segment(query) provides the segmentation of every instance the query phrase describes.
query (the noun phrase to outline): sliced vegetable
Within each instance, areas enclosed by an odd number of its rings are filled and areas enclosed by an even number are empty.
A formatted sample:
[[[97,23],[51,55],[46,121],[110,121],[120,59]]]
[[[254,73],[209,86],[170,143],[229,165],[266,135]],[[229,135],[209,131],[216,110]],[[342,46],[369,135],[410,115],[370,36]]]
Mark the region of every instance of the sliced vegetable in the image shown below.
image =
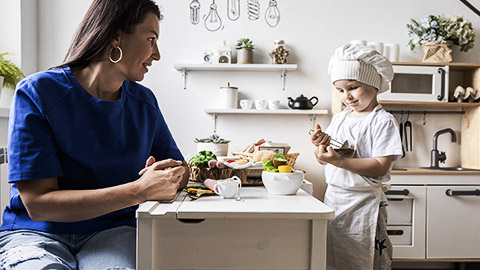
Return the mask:
[[[267,161],[263,161],[263,165],[262,168],[264,171],[271,172],[278,172],[278,171],[277,167],[276,169],[273,163],[273,160],[265,160]]]

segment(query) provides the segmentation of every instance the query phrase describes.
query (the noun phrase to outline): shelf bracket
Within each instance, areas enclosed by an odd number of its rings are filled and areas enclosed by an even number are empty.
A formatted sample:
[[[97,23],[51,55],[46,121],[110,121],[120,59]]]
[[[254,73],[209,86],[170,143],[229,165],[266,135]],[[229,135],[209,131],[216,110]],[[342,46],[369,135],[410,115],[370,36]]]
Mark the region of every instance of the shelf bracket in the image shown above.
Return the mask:
[[[182,69],[183,85],[184,90],[186,90],[186,84],[187,70],[188,69],[184,68]]]
[[[216,134],[216,130],[217,114],[215,113],[212,114],[213,126],[213,133]]]
[[[282,88],[282,90],[285,90],[285,84],[286,70],[284,69],[282,69],[281,72]]]
[[[314,133],[313,132],[315,131],[316,118],[316,115],[314,114],[309,114],[309,116],[312,126],[311,130],[309,132],[310,135]]]

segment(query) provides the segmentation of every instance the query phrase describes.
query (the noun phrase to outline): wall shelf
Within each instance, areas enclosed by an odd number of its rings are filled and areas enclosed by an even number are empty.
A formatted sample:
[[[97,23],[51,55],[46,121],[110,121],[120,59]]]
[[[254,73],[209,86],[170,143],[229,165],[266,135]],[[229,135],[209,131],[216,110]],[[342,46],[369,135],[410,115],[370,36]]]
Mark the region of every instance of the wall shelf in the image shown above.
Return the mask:
[[[308,115],[312,124],[311,132],[315,129],[316,115],[326,115],[329,113],[327,109],[322,109],[300,110],[287,109],[267,110],[260,110],[252,109],[248,110],[240,109],[205,109],[205,113],[212,115],[213,123],[213,132],[216,133],[216,125],[217,115],[226,114],[249,114],[280,115]]]
[[[299,110],[288,109],[266,110],[260,110],[252,109],[248,110],[240,109],[205,109],[205,113],[210,114],[271,114],[298,115],[324,115],[328,114],[328,110],[326,109]]]
[[[177,63],[173,65],[175,69],[182,72],[184,89],[186,89],[186,78],[189,71],[279,71],[281,76],[282,84],[282,90],[285,90],[285,83],[286,71],[292,71],[297,69],[297,64],[197,64],[181,63]]]

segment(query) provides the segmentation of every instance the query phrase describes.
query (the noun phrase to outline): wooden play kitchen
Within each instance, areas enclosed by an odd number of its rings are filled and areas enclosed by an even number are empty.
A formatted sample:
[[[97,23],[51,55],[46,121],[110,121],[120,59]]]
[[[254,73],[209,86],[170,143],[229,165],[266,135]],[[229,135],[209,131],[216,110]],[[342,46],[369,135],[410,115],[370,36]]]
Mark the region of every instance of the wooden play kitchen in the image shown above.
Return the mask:
[[[404,108],[411,108],[428,113],[440,108],[444,111],[461,114],[462,123],[460,132],[461,168],[454,168],[450,170],[411,168],[398,168],[392,171],[392,189],[386,193],[389,200],[388,231],[394,247],[393,258],[398,261],[453,261],[461,264],[467,262],[480,261],[480,237],[477,231],[480,220],[474,214],[480,206],[480,171],[468,170],[462,170],[462,168],[480,169],[480,102],[462,102],[452,101],[453,92],[458,86],[471,87],[480,91],[480,64],[464,63],[432,64],[422,63],[393,63],[394,65],[439,67],[445,70],[445,94],[449,97],[450,102],[418,102],[386,101],[380,102],[388,110],[392,107],[400,105]],[[332,114],[342,111],[342,103],[337,98],[336,94],[332,92]]]
[[[382,101],[381,104],[388,108],[388,105],[399,105],[412,107],[421,109],[422,113],[424,109],[427,115],[430,111],[436,108],[447,108],[454,112],[461,108],[462,117],[461,136],[460,140],[461,144],[461,167],[467,168],[480,169],[480,103],[476,102],[475,103],[443,102],[420,102],[410,101],[406,102],[400,101]],[[435,63],[435,64],[412,62],[396,62],[392,65],[409,66],[421,66],[438,67],[444,69],[446,73],[445,83],[446,87],[446,95],[452,96],[455,89],[458,85],[469,86],[480,91],[480,64],[474,63],[447,63],[443,64]],[[338,113],[343,109],[343,105],[335,93],[336,89],[332,89],[332,115]]]

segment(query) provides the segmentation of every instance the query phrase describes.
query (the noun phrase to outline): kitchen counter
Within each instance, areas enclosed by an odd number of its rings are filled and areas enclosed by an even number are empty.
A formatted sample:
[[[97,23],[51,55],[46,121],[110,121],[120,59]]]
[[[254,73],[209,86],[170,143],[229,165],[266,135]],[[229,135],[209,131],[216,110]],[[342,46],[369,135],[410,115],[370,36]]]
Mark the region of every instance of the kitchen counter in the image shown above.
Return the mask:
[[[395,167],[395,169],[392,169],[391,174],[394,175],[475,175],[480,176],[480,171],[456,171],[440,170],[436,170],[426,169],[415,167]]]
[[[480,184],[480,171],[453,171],[433,170],[411,167],[399,167],[400,170],[391,170],[391,179],[389,183],[393,185],[397,184],[416,185],[475,185]]]
[[[172,203],[147,202],[141,205],[137,211],[137,269],[325,269],[326,261],[326,229],[327,221],[334,217],[334,211],[330,208],[306,192],[300,189],[295,196],[282,196],[269,194],[264,187],[241,187],[241,201],[230,199],[222,199],[218,196],[205,196],[193,201],[183,191]]]

